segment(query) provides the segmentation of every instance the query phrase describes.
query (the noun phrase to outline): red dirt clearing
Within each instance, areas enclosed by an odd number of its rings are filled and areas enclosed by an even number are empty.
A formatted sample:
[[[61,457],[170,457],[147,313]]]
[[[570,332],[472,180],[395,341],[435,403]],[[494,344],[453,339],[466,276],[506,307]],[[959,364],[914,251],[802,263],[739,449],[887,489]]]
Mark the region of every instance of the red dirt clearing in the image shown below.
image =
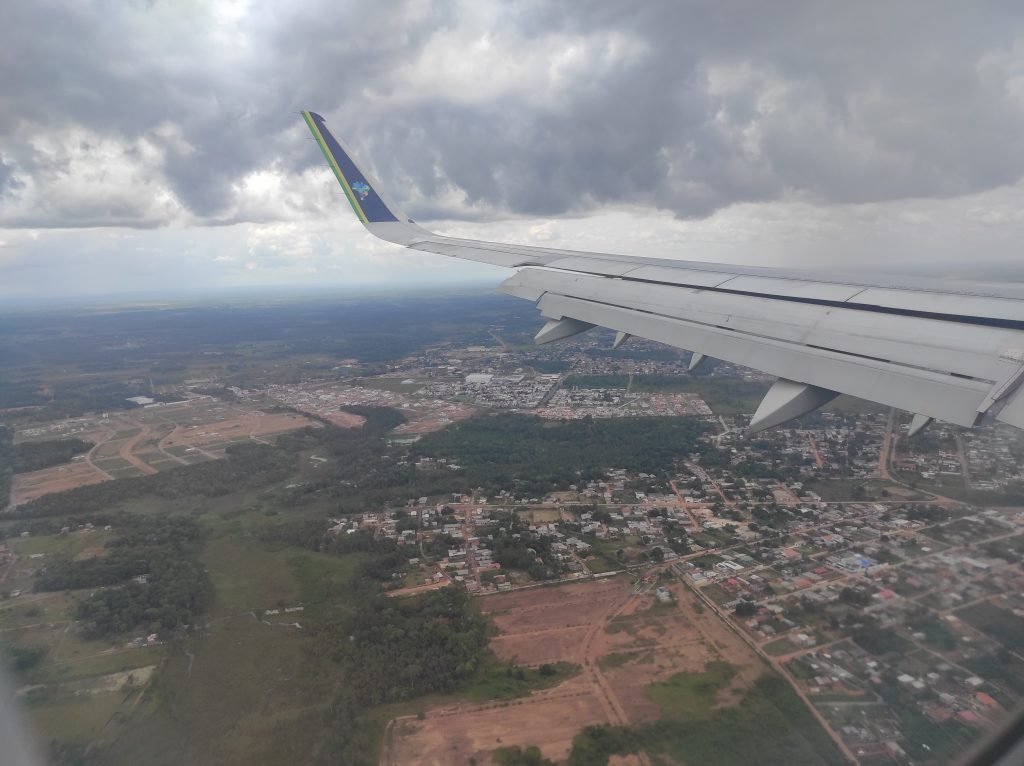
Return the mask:
[[[536,665],[558,661],[581,662],[584,642],[587,632],[595,622],[602,620],[613,605],[625,596],[629,583],[621,578],[610,580],[567,585],[556,588],[540,588],[480,598],[481,609],[493,619],[500,633],[491,640],[490,648],[501,659],[514,660],[523,665]]]
[[[323,417],[335,425],[344,428],[358,428],[364,425],[366,421],[365,417],[348,412],[342,411],[332,413],[323,415]]]
[[[84,460],[79,460],[72,463],[65,464],[33,472],[17,474],[13,477],[13,502],[16,506],[44,495],[102,482],[107,478],[97,471]]]
[[[467,766],[473,758],[479,764],[491,764],[490,753],[503,746],[537,744],[547,758],[561,760],[567,757],[571,749],[573,736],[583,727],[607,722],[602,706],[589,689],[587,681],[579,677],[563,684],[555,690],[527,698],[482,706],[444,708],[430,712],[425,720],[420,721],[413,717],[399,719],[394,724],[395,743],[385,762],[398,766]]]
[[[266,414],[257,411],[242,414],[222,420],[209,422],[200,425],[180,427],[162,442],[163,449],[177,446],[196,447],[284,432],[311,425],[312,421],[304,416],[292,413],[280,413]]]

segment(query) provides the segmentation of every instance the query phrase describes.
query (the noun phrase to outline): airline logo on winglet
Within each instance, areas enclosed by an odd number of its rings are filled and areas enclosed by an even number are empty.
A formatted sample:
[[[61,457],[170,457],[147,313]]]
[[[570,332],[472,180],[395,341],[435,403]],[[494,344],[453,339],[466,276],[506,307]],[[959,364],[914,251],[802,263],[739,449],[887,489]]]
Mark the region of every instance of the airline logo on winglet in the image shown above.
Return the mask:
[[[326,127],[324,119],[316,113],[303,111],[302,116],[313,136],[323,153],[359,220],[364,223],[392,222],[399,220],[368,182],[363,173]]]

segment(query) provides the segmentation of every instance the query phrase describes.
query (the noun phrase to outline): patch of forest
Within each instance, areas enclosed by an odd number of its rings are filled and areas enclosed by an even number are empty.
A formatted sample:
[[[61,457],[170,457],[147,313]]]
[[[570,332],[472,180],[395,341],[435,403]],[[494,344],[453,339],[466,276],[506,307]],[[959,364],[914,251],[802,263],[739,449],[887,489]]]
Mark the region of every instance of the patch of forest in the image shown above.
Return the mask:
[[[77,561],[63,556],[53,558],[36,576],[35,587],[37,591],[48,591],[99,588],[75,606],[75,617],[82,622],[82,632],[88,639],[122,634],[139,629],[152,633],[177,631],[192,623],[208,606],[212,593],[209,578],[197,558],[202,546],[202,533],[195,521],[178,517],[124,514],[118,517],[116,536],[107,543],[104,555]]]
[[[26,442],[14,446],[13,460],[15,473],[30,472],[69,462],[75,456],[87,452],[93,447],[92,443],[76,438]]]
[[[461,588],[445,588],[411,598],[390,598],[384,595],[370,570],[381,567],[377,556],[362,566],[333,612],[309,624],[312,655],[329,658],[344,680],[323,716],[322,730],[328,732],[327,740],[311,760],[316,763],[344,763],[353,766],[377,765],[382,730],[375,706],[409,701],[426,695],[453,693],[478,680],[488,659],[488,623]]]
[[[601,478],[607,468],[623,468],[630,471],[658,474],[670,470],[675,462],[698,450],[698,441],[709,427],[697,418],[628,418],[601,420],[548,421],[529,415],[502,414],[470,419],[425,437],[413,447],[413,455],[446,458],[461,466],[465,482],[470,487],[482,487],[490,493],[516,485],[527,495],[540,495],[555,489],[567,489],[569,485]]]
[[[0,379],[0,409],[27,407],[46,403],[49,398],[42,393],[40,381],[12,381]]]

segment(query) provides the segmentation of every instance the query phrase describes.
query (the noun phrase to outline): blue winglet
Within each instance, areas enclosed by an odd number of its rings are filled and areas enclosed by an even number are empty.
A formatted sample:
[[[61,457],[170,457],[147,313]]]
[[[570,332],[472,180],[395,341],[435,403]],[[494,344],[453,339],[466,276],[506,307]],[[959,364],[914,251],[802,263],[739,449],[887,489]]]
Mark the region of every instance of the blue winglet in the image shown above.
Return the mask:
[[[395,214],[381,198],[370,182],[367,176],[355,163],[327,128],[323,116],[309,111],[303,111],[302,116],[322,151],[358,218],[364,223],[398,222],[399,218]]]

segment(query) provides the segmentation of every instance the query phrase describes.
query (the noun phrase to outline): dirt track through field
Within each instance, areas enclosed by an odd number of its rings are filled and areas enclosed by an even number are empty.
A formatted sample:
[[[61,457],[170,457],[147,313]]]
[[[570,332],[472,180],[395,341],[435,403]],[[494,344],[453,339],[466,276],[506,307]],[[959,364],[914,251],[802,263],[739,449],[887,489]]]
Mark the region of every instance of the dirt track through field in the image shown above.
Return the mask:
[[[148,425],[140,424],[141,429],[138,434],[123,443],[120,448],[118,453],[120,457],[145,474],[154,474],[158,472],[157,470],[140,459],[135,455],[134,451],[136,447],[147,439],[150,434],[150,429]]]

